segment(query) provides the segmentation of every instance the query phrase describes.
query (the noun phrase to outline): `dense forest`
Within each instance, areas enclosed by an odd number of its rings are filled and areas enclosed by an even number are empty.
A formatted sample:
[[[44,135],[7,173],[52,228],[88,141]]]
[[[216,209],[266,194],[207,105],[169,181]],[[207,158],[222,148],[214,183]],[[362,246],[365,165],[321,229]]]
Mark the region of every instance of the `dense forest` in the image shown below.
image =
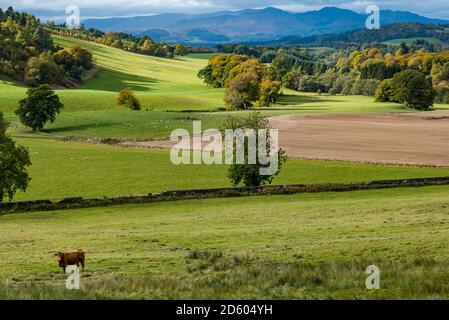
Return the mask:
[[[357,46],[375,43],[378,44],[390,40],[412,38],[431,38],[436,39],[442,42],[444,47],[449,46],[449,26],[445,25],[414,23],[397,23],[384,26],[380,29],[374,30],[363,29],[339,34],[319,35],[307,37],[290,36],[271,42],[270,45],[283,46],[315,46],[346,47],[349,45],[353,45]]]
[[[218,54],[211,58],[207,67],[201,71],[199,75],[206,83],[215,87],[227,87],[229,79],[234,79],[235,67],[248,61],[258,61],[265,69],[265,73],[271,81],[282,84],[286,88],[303,92],[315,92],[332,94],[375,96],[379,88],[387,88],[386,83],[396,75],[402,72],[411,70],[418,72],[434,90],[436,102],[449,103],[449,51],[433,52],[428,52],[424,46],[418,50],[403,43],[399,46],[389,47],[369,47],[359,50],[350,46],[344,49],[315,51],[311,49],[297,48],[290,47],[278,49],[271,47],[254,47],[242,45],[236,45],[220,46],[220,51],[237,52],[242,54]],[[252,62],[253,66],[258,64]]]
[[[361,50],[355,50],[351,52],[341,50],[337,52],[329,53],[332,57],[326,61],[331,61],[340,56],[337,62],[326,65],[315,62],[315,68],[311,69],[302,67],[299,63],[293,64],[281,56],[276,57],[271,64],[272,72],[277,80],[281,80],[284,86],[295,90],[307,92],[318,92],[334,94],[374,96],[382,81],[393,78],[396,74],[406,70],[416,70],[425,76],[428,81],[432,83],[438,94],[436,102],[449,103],[449,50],[436,53],[423,50],[413,51],[403,43],[394,53],[377,48],[368,48]]]
[[[160,42],[156,42],[147,36],[140,38],[128,34],[111,32],[106,33],[93,29],[86,30],[82,28],[78,29],[69,29],[64,24],[56,25],[51,21],[44,25],[32,14],[18,12],[10,6],[6,11],[0,10],[0,73],[33,85],[46,84],[72,87],[82,82],[84,78],[88,76],[94,65],[92,54],[87,50],[73,44],[67,48],[56,46],[52,39],[52,34],[72,37],[103,44],[127,51],[148,55],[166,58],[172,58],[176,55],[185,55],[192,51],[199,52],[211,52],[202,47],[194,50],[181,44],[170,45]]]
[[[37,18],[29,14],[16,12],[10,7],[4,13],[0,8],[0,73],[26,82],[35,85],[46,83],[45,84],[69,86],[81,81],[86,73],[93,68],[93,61],[92,54],[88,51],[78,46],[71,46],[65,49],[57,47],[53,41],[50,32],[46,30]]]

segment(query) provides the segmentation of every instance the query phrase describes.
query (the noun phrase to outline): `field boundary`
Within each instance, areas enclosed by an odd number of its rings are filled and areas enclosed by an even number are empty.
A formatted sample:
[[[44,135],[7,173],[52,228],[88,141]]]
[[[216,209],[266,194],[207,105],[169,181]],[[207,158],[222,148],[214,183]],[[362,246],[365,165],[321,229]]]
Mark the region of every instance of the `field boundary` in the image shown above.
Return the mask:
[[[269,195],[283,195],[303,193],[340,192],[379,189],[409,187],[419,187],[445,185],[449,185],[449,176],[445,177],[419,178],[392,180],[383,180],[364,182],[341,184],[307,184],[285,185],[233,188],[182,190],[170,191],[159,193],[152,193],[144,195],[95,198],[85,199],[81,197],[70,198],[66,198],[59,201],[43,200],[0,203],[0,216],[11,213],[39,211],[49,211],[58,210],[108,206],[130,204],[139,204],[157,202],[203,199],[258,196]]]

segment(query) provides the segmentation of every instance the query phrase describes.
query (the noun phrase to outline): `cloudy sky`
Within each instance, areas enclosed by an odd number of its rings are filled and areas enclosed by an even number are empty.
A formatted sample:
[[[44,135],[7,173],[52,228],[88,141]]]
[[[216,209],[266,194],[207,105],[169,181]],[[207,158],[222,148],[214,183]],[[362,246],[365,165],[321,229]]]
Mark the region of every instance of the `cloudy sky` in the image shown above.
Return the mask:
[[[80,6],[82,18],[97,17],[126,16],[151,14],[171,12],[199,13],[223,10],[238,10],[248,8],[261,8],[272,6],[291,11],[305,11],[319,9],[325,6],[334,6],[351,9],[357,11],[363,11],[369,4],[376,4],[382,9],[404,10],[411,11],[435,18],[449,19],[449,0],[380,0],[376,1],[356,0],[273,0],[253,0],[249,1],[243,0],[113,0],[0,0],[0,7],[5,8],[12,5],[15,9],[26,10],[42,17],[64,16],[66,6],[75,5]]]

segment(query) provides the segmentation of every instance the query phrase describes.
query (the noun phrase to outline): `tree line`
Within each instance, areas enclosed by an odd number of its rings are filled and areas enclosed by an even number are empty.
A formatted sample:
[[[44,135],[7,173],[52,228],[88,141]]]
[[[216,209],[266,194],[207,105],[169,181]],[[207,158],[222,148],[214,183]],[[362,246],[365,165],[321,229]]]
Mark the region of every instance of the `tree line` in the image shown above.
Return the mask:
[[[164,58],[174,58],[174,56],[184,56],[191,52],[210,52],[210,49],[200,48],[197,51],[182,44],[177,44],[171,45],[164,42],[158,42],[149,37],[149,36],[137,37],[133,35],[120,32],[105,32],[92,28],[86,29],[82,26],[78,29],[73,29],[67,28],[65,24],[57,25],[50,21],[46,26],[46,29],[53,34],[75,38],[90,41],[120,49],[125,51]]]
[[[315,50],[317,49],[259,47],[260,52],[247,45],[232,45],[222,46],[220,50],[245,52],[249,55],[229,54],[217,54],[212,57],[206,67],[200,71],[199,76],[206,83],[212,86],[225,88],[225,101],[228,109],[245,109],[251,107],[255,101],[260,105],[268,106],[275,101],[281,86],[297,91],[347,95],[358,95],[375,96],[377,101],[400,102],[411,108],[426,109],[436,103],[449,103],[449,51],[430,52],[424,47],[418,49],[403,43],[399,46],[355,48]],[[404,92],[388,96],[393,82],[401,83],[395,87],[400,89],[406,84],[419,93],[419,97],[404,101]],[[414,81],[406,83],[404,75],[408,76]],[[425,41],[419,43],[426,45]]]
[[[272,45],[283,46],[308,46],[323,47],[346,48],[350,45],[361,46],[366,45],[371,46],[376,43],[378,44],[390,40],[412,38],[434,38],[441,41],[444,45],[434,45],[435,52],[445,48],[449,45],[449,36],[448,25],[440,25],[428,23],[396,23],[384,26],[378,30],[371,30],[363,29],[337,34],[318,35],[306,37],[288,36],[275,41]]]
[[[298,63],[293,63],[294,59],[280,55],[276,56],[271,63],[272,73],[282,81],[283,86],[297,91],[349,95],[359,95],[374,96],[380,101],[402,102],[402,99],[393,98],[385,99],[385,95],[389,88],[388,83],[402,79],[394,76],[400,74],[407,74],[416,80],[415,85],[421,80],[421,87],[425,86],[428,97],[422,99],[429,101],[429,94],[432,98],[430,103],[424,103],[427,107],[417,106],[420,110],[427,108],[435,102],[442,103],[449,103],[449,51],[429,52],[424,49],[414,50],[404,43],[392,50],[374,47],[370,47],[360,50],[356,49],[352,51],[346,50],[330,51],[326,53],[326,57],[315,60],[313,68],[309,67],[304,68],[304,62]],[[326,59],[326,63],[320,63],[320,59]],[[408,106],[415,106],[417,103],[409,103]]]

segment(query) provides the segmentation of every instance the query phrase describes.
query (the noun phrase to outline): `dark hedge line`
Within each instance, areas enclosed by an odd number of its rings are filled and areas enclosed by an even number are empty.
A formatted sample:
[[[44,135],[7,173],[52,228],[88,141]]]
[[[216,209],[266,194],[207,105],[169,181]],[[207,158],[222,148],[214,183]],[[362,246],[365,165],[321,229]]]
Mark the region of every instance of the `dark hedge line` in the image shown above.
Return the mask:
[[[93,207],[99,207],[128,204],[136,204],[156,202],[199,199],[216,198],[257,196],[266,195],[275,195],[304,193],[337,192],[376,189],[407,187],[418,187],[442,185],[449,185],[449,177],[436,177],[432,178],[421,178],[394,180],[385,180],[344,184],[311,184],[285,185],[254,187],[189,190],[168,191],[163,193],[133,196],[110,197],[86,199],[80,197],[63,199],[59,201],[43,200],[18,202],[0,203],[0,215],[19,212],[43,211],[47,211]]]

